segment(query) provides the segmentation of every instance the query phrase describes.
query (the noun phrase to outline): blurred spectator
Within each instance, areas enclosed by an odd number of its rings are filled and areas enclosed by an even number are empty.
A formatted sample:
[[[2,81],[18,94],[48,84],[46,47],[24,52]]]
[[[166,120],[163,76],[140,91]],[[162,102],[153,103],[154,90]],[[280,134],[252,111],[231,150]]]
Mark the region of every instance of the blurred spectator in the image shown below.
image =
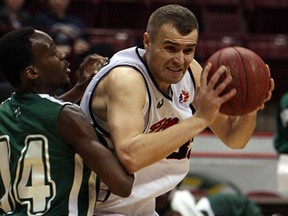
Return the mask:
[[[25,2],[25,0],[3,0],[2,2],[1,0],[0,17],[0,37],[1,37],[8,32],[12,30],[31,25],[32,20],[31,18],[31,14],[23,8],[23,6]],[[0,99],[0,103],[10,96],[14,89],[5,79],[0,77],[0,93],[1,91]]]
[[[33,27],[44,31],[49,33],[53,38],[58,49],[65,53],[68,59],[71,64],[71,68],[74,72],[86,56],[90,54],[95,53],[99,54],[105,57],[108,56],[106,52],[100,52],[94,47],[89,43],[88,37],[81,33],[87,26],[85,22],[79,17],[73,14],[69,13],[70,0],[47,0],[44,5],[47,9],[47,10],[40,12],[34,17],[33,22]],[[64,88],[59,90],[58,94],[61,94],[69,89],[69,87]],[[76,81],[72,74],[71,80],[72,84]]]
[[[57,46],[61,51],[65,52],[68,57],[71,63],[76,63],[71,67],[78,67],[80,63],[87,54],[96,53],[101,55],[110,57],[112,54],[101,49],[101,50],[91,46],[89,42],[88,37],[82,34],[83,30],[88,27],[84,21],[79,17],[73,14],[70,14],[68,10],[70,4],[70,0],[47,0],[47,11],[40,12],[35,18],[33,22],[33,26],[38,29],[40,29],[50,33],[54,40]]]
[[[4,0],[0,10],[0,18],[1,36],[5,33],[11,30],[17,29],[22,27],[31,25],[31,14],[23,8],[23,4],[25,3],[25,0]]]

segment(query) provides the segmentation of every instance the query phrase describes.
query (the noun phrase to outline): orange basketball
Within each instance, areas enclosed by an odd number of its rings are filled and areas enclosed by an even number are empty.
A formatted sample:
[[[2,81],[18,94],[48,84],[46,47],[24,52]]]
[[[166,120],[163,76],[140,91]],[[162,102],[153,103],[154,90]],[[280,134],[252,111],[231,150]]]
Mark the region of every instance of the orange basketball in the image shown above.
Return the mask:
[[[226,65],[226,73],[231,75],[233,79],[231,83],[227,86],[223,93],[225,93],[234,88],[237,90],[237,94],[231,99],[222,105],[219,112],[230,115],[242,115],[250,112],[258,108],[263,102],[266,97],[270,87],[269,85],[270,75],[269,70],[264,62],[257,54],[250,50],[242,47],[228,47],[220,50],[214,53],[208,60],[212,65],[212,69],[208,76],[208,81],[218,68],[222,65]],[[225,78],[224,74],[220,79],[222,82]]]

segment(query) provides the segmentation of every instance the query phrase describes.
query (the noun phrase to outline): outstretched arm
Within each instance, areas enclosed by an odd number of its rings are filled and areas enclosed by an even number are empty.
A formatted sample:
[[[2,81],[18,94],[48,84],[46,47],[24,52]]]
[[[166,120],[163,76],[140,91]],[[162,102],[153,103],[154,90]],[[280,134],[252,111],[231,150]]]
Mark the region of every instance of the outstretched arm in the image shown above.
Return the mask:
[[[112,192],[120,196],[126,197],[130,195],[134,179],[134,176],[127,173],[119,162],[115,155],[107,148],[100,143],[98,141],[93,127],[79,107],[68,105],[63,108],[60,114],[58,122],[60,132],[64,139],[67,143],[71,144],[72,148],[82,157],[84,161],[90,169],[96,172],[107,185]]]

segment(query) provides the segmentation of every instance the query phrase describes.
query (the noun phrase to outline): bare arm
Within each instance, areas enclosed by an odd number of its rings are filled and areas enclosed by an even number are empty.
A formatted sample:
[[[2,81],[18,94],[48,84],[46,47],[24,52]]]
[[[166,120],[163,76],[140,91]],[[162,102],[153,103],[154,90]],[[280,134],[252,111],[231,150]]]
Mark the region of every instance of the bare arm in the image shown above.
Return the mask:
[[[244,148],[248,142],[252,135],[255,129],[256,125],[256,120],[257,112],[253,112],[246,115],[240,116],[230,116],[224,115],[219,113],[219,114],[214,122],[210,127],[214,134],[217,135],[220,140],[229,147],[235,149],[237,149]]]
[[[107,185],[114,194],[125,197],[130,195],[133,183],[134,177],[135,176],[127,174],[114,154],[108,149],[98,142],[94,129],[84,114],[81,109],[75,106],[67,106],[63,108],[60,114],[58,122],[60,132],[64,139],[66,141],[70,144],[75,151],[77,153],[81,156],[89,168],[96,172]]]
[[[65,101],[69,101],[75,103],[79,102],[80,101],[87,86],[92,78],[105,63],[107,62],[108,58],[95,54],[86,57],[81,64],[79,68],[77,82],[71,89],[60,96],[59,97],[59,98],[64,100]]]
[[[125,166],[127,171],[132,173],[142,168],[152,164],[168,156],[205,129],[216,118],[221,104],[233,96],[232,94],[219,97],[218,96],[229,82],[228,78],[224,84],[216,88],[217,92],[207,93],[205,100],[202,100],[202,107],[198,114],[166,129],[160,132],[144,134],[144,119],[142,111],[146,100],[146,87],[142,76],[131,68],[126,68],[122,67],[114,69],[105,80],[105,90],[108,94],[107,103],[107,118],[111,135],[120,161]],[[210,84],[209,89],[213,89],[219,77],[226,70],[222,70],[214,77],[214,81]],[[217,98],[211,101],[212,96]]]
[[[246,145],[253,133],[256,125],[256,118],[258,109],[244,116],[229,116],[219,113],[213,123],[209,126],[215,135],[219,137],[222,141],[226,145],[231,148],[242,148]],[[201,67],[197,66],[193,71],[198,85],[201,85],[200,81],[201,77]],[[265,102],[271,98],[272,92],[274,88],[274,82],[272,78],[270,81],[270,87],[271,91],[268,94]],[[259,109],[263,109],[265,104],[263,104]]]
[[[258,110],[264,108],[264,102],[258,109],[245,115],[239,116],[230,116],[219,114],[214,123],[210,127],[213,132],[229,147],[238,149],[240,148],[244,148],[247,143],[252,135],[255,129],[256,125],[256,119]],[[268,94],[265,102],[270,100],[274,86],[274,82],[272,77],[270,81],[271,90]]]

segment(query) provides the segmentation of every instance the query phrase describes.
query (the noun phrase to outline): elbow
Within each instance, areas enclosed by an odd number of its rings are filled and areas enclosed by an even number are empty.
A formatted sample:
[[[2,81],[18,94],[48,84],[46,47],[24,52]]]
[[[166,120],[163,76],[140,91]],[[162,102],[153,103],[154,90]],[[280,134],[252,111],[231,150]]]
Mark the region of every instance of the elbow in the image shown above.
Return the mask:
[[[242,141],[238,142],[240,141],[237,142],[233,141],[235,142],[231,142],[227,145],[229,148],[237,150],[238,148],[238,150],[243,149],[245,148],[249,140],[245,141],[240,142]]]
[[[230,147],[230,148],[234,150],[238,150],[242,149],[247,145],[233,145],[228,147]]]
[[[126,191],[122,190],[121,193],[118,194],[118,196],[123,197],[124,197],[124,198],[129,196],[131,194],[131,190],[124,190]]]
[[[141,168],[139,164],[138,165],[137,161],[130,157],[124,157],[126,158],[122,158],[121,162],[123,165],[127,173],[132,174],[136,172]]]
[[[128,153],[122,152],[119,155],[118,153],[118,157],[122,165],[127,173],[132,174],[136,172],[140,169],[143,168],[141,162],[138,157],[132,155]]]
[[[226,146],[232,149],[236,149],[234,150],[240,149],[238,150],[245,148],[249,141],[251,137],[251,136],[246,135],[244,136],[239,135],[237,136],[227,136],[226,139],[222,139],[222,142],[226,144]]]
[[[132,189],[126,189],[128,190],[123,189],[118,195],[122,197],[129,197],[131,193]]]
[[[116,187],[111,187],[110,189],[112,192],[113,193],[119,196],[123,197],[127,197],[131,194],[133,186],[134,180],[134,176],[133,174],[128,176],[130,177],[128,178],[122,179]]]
[[[130,181],[124,184],[125,186],[122,185],[121,189],[122,188],[120,192],[119,191],[119,196],[126,197],[130,196],[130,195],[132,191],[134,179],[134,175],[130,175],[133,176],[131,180],[128,180]]]

